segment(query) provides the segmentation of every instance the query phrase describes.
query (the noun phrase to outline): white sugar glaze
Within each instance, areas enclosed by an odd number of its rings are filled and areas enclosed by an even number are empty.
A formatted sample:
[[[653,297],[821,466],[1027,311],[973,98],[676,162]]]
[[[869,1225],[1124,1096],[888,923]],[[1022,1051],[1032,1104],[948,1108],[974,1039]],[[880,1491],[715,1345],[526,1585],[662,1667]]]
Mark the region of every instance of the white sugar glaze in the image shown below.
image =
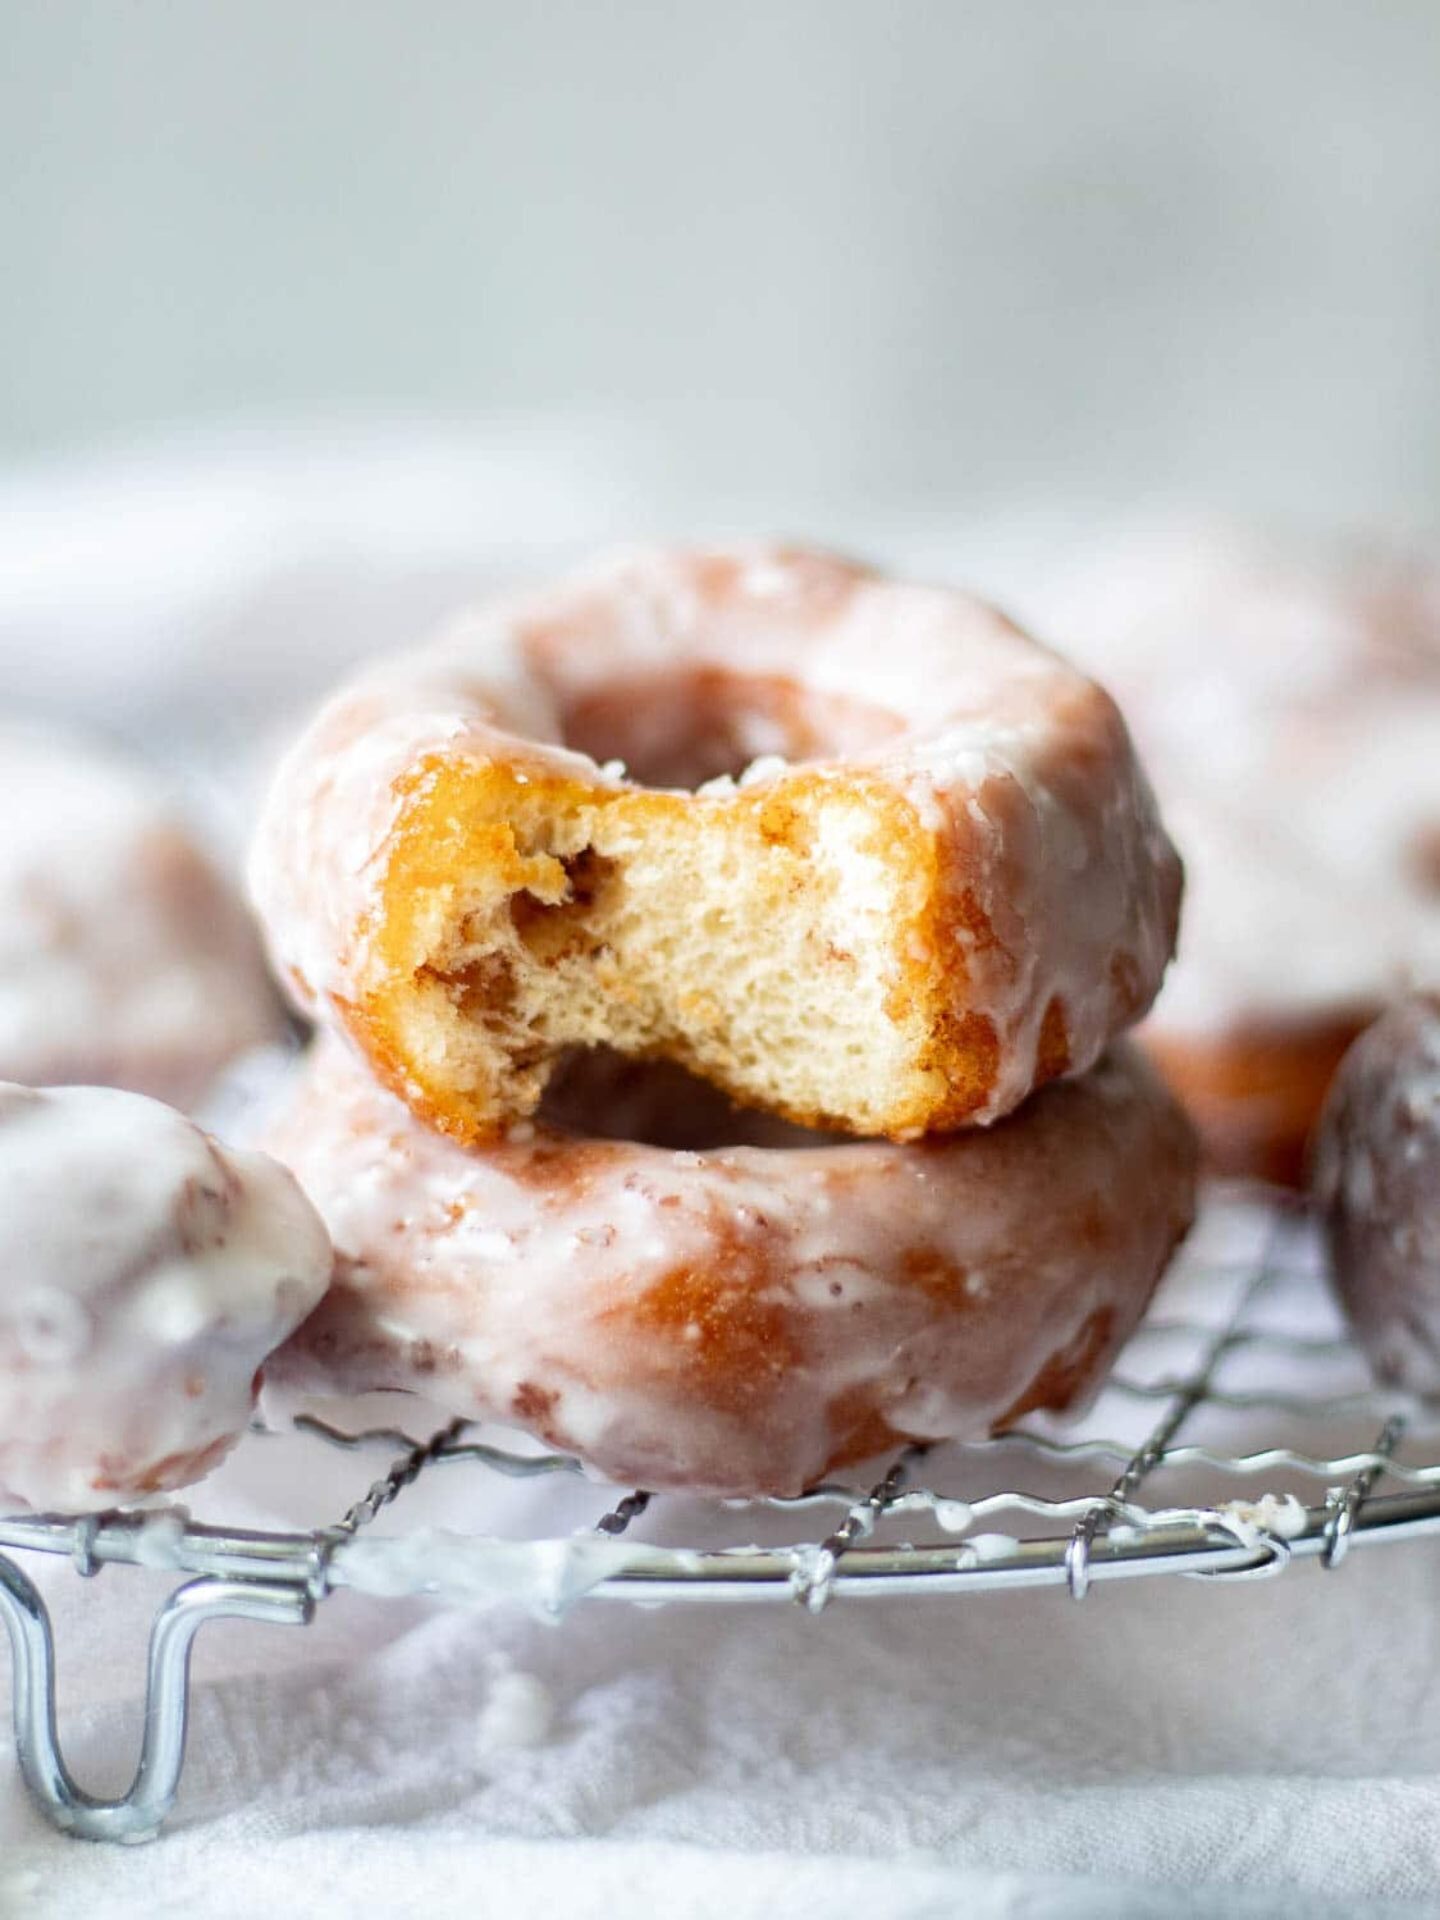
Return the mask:
[[[270,1353],[319,1301],[330,1277],[331,1253],[324,1227],[290,1175],[266,1155],[226,1151],[179,1114],[155,1101],[112,1089],[68,1088],[40,1091],[0,1083],[0,1497],[51,1510],[80,1512],[120,1505],[200,1478],[244,1431],[254,1403],[257,1373]]]
[[[603,1581],[654,1562],[673,1568],[674,1552],[659,1556],[652,1547],[585,1534],[544,1540],[507,1540],[426,1526],[397,1537],[361,1535],[338,1546],[330,1567],[335,1584],[382,1597],[405,1596],[423,1592],[473,1607],[518,1606],[543,1617],[556,1618]]]

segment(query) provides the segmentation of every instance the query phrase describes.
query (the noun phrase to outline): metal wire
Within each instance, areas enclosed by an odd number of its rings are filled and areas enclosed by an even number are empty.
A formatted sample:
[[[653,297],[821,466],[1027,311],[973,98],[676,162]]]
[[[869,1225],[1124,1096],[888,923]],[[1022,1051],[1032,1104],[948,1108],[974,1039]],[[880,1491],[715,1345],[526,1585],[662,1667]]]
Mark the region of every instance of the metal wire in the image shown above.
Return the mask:
[[[1126,1463],[1104,1502],[1093,1505],[1077,1524],[1065,1551],[1066,1582],[1073,1600],[1084,1600],[1089,1587],[1091,1554],[1101,1525],[1116,1512],[1122,1511],[1145,1479],[1164,1462],[1173,1441],[1188,1417],[1211,1395],[1219,1402],[1212,1383],[1223,1360],[1247,1337],[1244,1314],[1271,1280],[1280,1243],[1290,1224],[1283,1214],[1275,1222],[1261,1268],[1247,1288],[1233,1319],[1222,1326],[1202,1350],[1194,1375],[1175,1383],[1161,1382],[1150,1388],[1120,1380],[1120,1387],[1141,1394],[1160,1391],[1170,1402],[1154,1428]],[[1222,1396],[1233,1405],[1235,1395]]]
[[[386,1452],[390,1462],[333,1524],[289,1530],[245,1531],[183,1513],[0,1517],[0,1549],[68,1557],[84,1577],[116,1564],[167,1565],[186,1579],[157,1615],[149,1656],[146,1717],[139,1769],[129,1793],[112,1803],[93,1800],[67,1774],[55,1735],[53,1639],[36,1585],[0,1551],[0,1602],[14,1657],[16,1738],[25,1780],[38,1805],[59,1828],[92,1838],[133,1839],[153,1835],[172,1803],[183,1762],[189,1649],[201,1623],[234,1615],[302,1625],[333,1589],[433,1594],[455,1603],[487,1603],[502,1594],[554,1612],[582,1598],[695,1603],[788,1600],[816,1613],[835,1598],[1052,1586],[1081,1601],[1098,1581],[1178,1573],[1220,1579],[1272,1577],[1307,1556],[1334,1573],[1358,1545],[1440,1533],[1440,1422],[1434,1410],[1375,1387],[1338,1327],[1325,1331],[1327,1305],[1307,1224],[1292,1208],[1233,1194],[1211,1201],[1210,1225],[1230,1213],[1264,1224],[1251,1265],[1187,1255],[1082,1431],[1061,1436],[1041,1417],[986,1442],[908,1451],[867,1487],[831,1482],[795,1499],[681,1504],[643,1489],[613,1497],[584,1529],[557,1533],[545,1501],[586,1502],[590,1484],[574,1459],[489,1437],[457,1418],[425,1436],[394,1425],[354,1426],[303,1414],[287,1437],[247,1441],[344,1455]],[[452,1525],[381,1536],[374,1523],[423,1480]],[[483,1530],[507,1482],[531,1504],[520,1539]],[[1186,1492],[1183,1503],[1154,1497],[1161,1478]]]

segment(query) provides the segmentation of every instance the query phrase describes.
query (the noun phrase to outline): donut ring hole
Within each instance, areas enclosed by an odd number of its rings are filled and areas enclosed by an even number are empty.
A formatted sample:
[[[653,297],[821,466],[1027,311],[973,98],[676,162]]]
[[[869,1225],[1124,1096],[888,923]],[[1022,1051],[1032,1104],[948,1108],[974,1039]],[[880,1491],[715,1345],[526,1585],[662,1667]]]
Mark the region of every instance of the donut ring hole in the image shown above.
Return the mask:
[[[655,789],[692,791],[716,779],[738,779],[757,761],[779,758],[794,765],[863,752],[898,736],[904,729],[897,715],[852,699],[808,689],[787,677],[696,666],[624,678],[568,697],[564,685],[555,685],[564,742],[602,764],[621,761],[632,784]]]
[[[619,1142],[685,1152],[705,1153],[737,1147],[820,1147],[840,1144],[839,1136],[799,1127],[762,1112],[739,1106],[715,1086],[671,1062],[629,1060],[609,1047],[574,1050],[562,1060],[550,1080],[535,1117],[542,1126],[575,1138]]]

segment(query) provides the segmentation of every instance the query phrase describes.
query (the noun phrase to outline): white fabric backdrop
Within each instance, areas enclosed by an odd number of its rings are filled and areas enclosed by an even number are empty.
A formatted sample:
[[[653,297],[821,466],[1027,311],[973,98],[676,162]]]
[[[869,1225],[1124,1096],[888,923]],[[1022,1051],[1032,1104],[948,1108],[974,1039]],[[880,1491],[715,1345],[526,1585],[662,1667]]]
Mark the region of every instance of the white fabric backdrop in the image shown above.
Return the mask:
[[[746,1916],[844,1903],[878,1915],[1322,1912],[1412,1900],[1431,1912],[1440,1878],[1440,1555],[1430,1545],[1357,1551],[1337,1575],[1297,1567],[1278,1582],[1228,1589],[1183,1581],[1097,1588],[1081,1608],[1055,1593],[916,1603],[838,1603],[817,1621],[787,1608],[645,1612],[590,1602],[556,1627],[503,1613],[478,1616],[336,1596],[307,1631],[220,1626],[199,1644],[191,1751],[179,1806],[167,1835],[152,1849],[99,1849],[51,1835],[28,1809],[8,1760],[0,1762],[0,1914],[306,1913],[512,1916],[516,1911]],[[144,1605],[164,1584],[113,1570],[91,1589],[62,1566],[49,1581],[58,1619],[68,1755],[86,1786],[118,1788],[133,1758]],[[539,1743],[507,1749],[486,1720],[486,1699],[520,1673],[538,1679],[552,1719],[521,1727]]]
[[[221,1626],[200,1639],[190,1760],[175,1821],[156,1848],[99,1849],[56,1838],[31,1813],[0,1741],[0,1916],[408,1912],[726,1915],[857,1908],[877,1916],[1344,1912],[1440,1898],[1440,1550],[1427,1545],[1357,1552],[1335,1576],[1300,1567],[1277,1583],[1230,1588],[1178,1581],[1097,1588],[1082,1608],[1052,1594],[917,1604],[838,1604],[816,1621],[789,1609],[643,1613],[591,1602],[557,1628],[508,1614],[474,1615],[337,1596],[308,1631]],[[242,810],[214,760],[222,746],[243,759],[268,718],[319,686],[348,652],[397,637],[465,584],[664,516],[643,474],[553,440],[521,447],[233,445],[0,484],[0,697],[107,722],[182,761],[202,759],[233,826]],[[144,1628],[163,1579],[114,1571],[87,1585],[64,1566],[44,1570],[59,1629],[64,1737],[74,1771],[91,1791],[118,1789],[133,1762]]]

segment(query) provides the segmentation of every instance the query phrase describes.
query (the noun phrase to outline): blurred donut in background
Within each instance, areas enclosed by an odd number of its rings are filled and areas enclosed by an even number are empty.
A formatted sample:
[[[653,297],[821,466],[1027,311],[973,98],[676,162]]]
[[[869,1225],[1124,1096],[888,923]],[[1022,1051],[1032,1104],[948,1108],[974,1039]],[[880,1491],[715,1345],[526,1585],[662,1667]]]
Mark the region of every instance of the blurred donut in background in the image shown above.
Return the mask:
[[[200,1100],[221,1069],[238,1053],[282,1035],[284,1018],[246,908],[155,777],[114,750],[79,735],[0,723],[0,765],[11,800],[0,848],[0,1078],[30,1085],[84,1084],[120,1087],[188,1108]]]
[[[1046,637],[1073,653],[1112,691],[1128,718],[1187,866],[1187,906],[1177,959],[1142,1038],[1196,1118],[1215,1170],[1293,1184],[1302,1179],[1307,1143],[1332,1076],[1348,1045],[1398,990],[1440,975],[1440,565],[1416,552],[1362,541],[1290,543],[1218,522],[1136,530],[1046,581],[1021,609]]]
[[[1317,1135],[1314,1189],[1324,1227],[1333,1281],[1357,1338],[1381,1378],[1427,1396],[1440,1392],[1440,994],[1418,994],[1388,1010],[1351,1049],[1334,1082]]]

